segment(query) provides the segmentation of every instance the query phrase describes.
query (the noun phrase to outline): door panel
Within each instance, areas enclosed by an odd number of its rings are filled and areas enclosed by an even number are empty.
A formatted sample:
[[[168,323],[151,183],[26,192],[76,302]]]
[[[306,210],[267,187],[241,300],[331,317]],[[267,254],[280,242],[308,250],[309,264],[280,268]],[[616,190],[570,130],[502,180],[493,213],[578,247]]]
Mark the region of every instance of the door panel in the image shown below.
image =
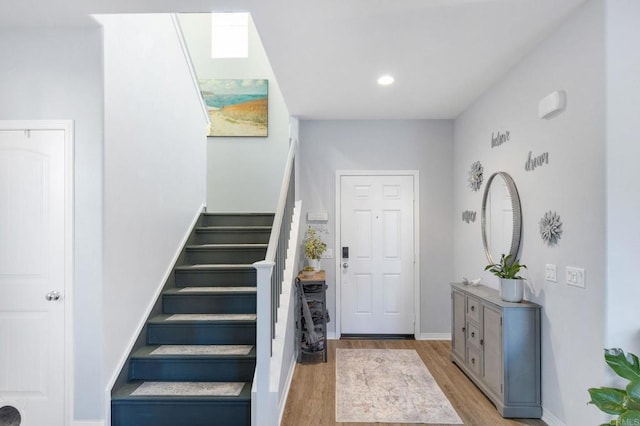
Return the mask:
[[[342,261],[348,265],[341,269],[341,332],[349,334],[414,334],[414,245],[413,176],[342,176],[340,181],[341,207],[341,246],[349,247],[350,259]]]
[[[503,363],[502,338],[501,312],[488,306],[483,304],[482,309],[484,321],[483,322],[483,330],[484,354],[483,358],[484,364],[483,377],[488,387],[497,395],[501,395]]]
[[[45,294],[57,289],[63,297],[65,283],[65,130],[0,130],[0,406],[12,405],[20,411],[24,426],[33,425],[64,425],[64,346],[65,338],[64,297],[56,301],[46,301]]]
[[[465,295],[459,292],[455,291],[452,294],[452,320],[453,324],[452,326],[453,330],[452,335],[452,348],[455,354],[463,360],[465,359],[465,344],[466,318]]]

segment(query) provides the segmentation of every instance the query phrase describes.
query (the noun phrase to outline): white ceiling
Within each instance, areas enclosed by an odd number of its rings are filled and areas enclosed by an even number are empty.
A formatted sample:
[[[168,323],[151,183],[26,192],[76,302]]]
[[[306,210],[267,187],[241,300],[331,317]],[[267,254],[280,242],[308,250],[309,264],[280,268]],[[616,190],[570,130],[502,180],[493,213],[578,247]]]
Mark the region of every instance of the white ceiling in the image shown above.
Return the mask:
[[[92,13],[165,12],[208,12],[214,10],[247,10],[251,12],[290,112],[303,118],[328,119],[362,119],[455,118],[585,0],[290,0],[3,0],[0,4],[0,28],[93,25],[88,17]],[[375,80],[384,73],[391,73],[397,81],[389,87],[379,87]]]

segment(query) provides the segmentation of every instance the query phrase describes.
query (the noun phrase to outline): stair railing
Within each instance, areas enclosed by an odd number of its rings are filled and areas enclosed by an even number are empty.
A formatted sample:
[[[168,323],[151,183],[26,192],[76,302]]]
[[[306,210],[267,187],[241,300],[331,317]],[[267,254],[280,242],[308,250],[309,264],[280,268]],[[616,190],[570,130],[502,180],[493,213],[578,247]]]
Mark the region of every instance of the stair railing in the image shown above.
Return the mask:
[[[255,412],[251,417],[261,425],[268,425],[275,424],[275,411],[278,407],[273,405],[269,393],[271,356],[273,352],[273,340],[275,336],[278,309],[280,305],[280,297],[282,293],[282,285],[285,278],[285,268],[295,202],[295,167],[294,163],[298,141],[291,140],[278,202],[265,260],[253,264],[257,272],[257,302],[256,311],[257,315],[256,334],[256,370],[255,374],[256,390]]]

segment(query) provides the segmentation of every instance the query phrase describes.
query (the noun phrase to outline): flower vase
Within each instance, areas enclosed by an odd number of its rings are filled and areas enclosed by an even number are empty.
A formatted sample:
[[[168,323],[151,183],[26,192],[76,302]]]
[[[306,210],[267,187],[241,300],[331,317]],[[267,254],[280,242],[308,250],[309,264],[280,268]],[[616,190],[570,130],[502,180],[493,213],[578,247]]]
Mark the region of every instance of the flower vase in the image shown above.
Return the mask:
[[[309,258],[308,261],[308,266],[312,267],[314,271],[319,271],[320,269],[320,259],[313,259]]]
[[[523,300],[524,290],[523,279],[510,279],[500,278],[500,289],[499,293],[503,301],[518,303]]]

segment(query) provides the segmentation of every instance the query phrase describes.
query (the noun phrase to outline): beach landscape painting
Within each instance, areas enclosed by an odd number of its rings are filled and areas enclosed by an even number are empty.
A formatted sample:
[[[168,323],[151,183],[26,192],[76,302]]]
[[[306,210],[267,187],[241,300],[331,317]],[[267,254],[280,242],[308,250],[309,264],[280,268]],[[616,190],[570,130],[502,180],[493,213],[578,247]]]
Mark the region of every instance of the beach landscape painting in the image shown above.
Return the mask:
[[[200,90],[208,110],[211,123],[208,135],[216,137],[264,137],[268,136],[268,80],[264,79],[199,79]]]

